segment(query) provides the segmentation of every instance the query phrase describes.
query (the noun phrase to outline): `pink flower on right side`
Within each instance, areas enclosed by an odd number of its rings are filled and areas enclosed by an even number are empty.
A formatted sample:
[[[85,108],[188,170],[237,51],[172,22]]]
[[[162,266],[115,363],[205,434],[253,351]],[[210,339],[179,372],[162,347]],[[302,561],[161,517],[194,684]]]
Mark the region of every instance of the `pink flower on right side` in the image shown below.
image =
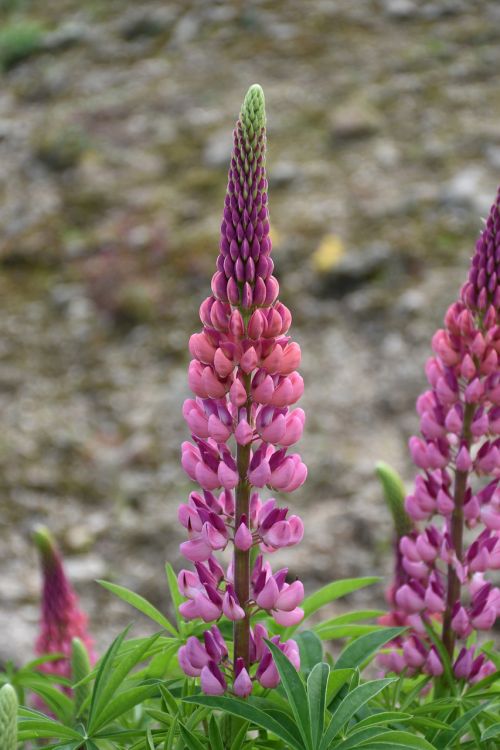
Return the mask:
[[[381,620],[386,624],[410,626],[410,630],[390,645],[394,647],[378,658],[387,671],[414,673],[420,671],[437,677],[443,673],[442,659],[428,638],[424,622],[438,624],[442,641],[450,657],[455,678],[475,683],[496,670],[493,664],[468,638],[475,632],[491,630],[500,612],[500,590],[488,580],[488,573],[500,569],[500,365],[500,190],[477,243],[468,278],[461,291],[460,298],[449,307],[444,320],[444,328],[437,331],[432,340],[434,355],[427,361],[425,371],[430,387],[416,400],[421,434],[410,439],[409,447],[413,461],[421,471],[416,478],[413,492],[406,499],[405,507],[416,529],[400,539],[401,570],[396,584],[388,595],[393,610]]]

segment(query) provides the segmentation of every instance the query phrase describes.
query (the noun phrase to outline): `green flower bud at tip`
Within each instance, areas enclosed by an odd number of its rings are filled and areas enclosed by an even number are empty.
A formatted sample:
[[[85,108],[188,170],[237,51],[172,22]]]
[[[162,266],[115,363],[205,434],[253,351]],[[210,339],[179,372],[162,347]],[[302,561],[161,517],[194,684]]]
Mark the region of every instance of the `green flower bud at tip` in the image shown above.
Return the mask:
[[[54,559],[56,552],[56,547],[52,536],[48,528],[42,525],[37,525],[32,532],[32,538],[38,550],[43,562],[47,563]]]
[[[265,107],[265,99],[262,87],[258,84],[253,84],[248,90],[243,103],[241,111],[241,118],[243,126],[248,132],[251,137],[265,127],[266,122]]]

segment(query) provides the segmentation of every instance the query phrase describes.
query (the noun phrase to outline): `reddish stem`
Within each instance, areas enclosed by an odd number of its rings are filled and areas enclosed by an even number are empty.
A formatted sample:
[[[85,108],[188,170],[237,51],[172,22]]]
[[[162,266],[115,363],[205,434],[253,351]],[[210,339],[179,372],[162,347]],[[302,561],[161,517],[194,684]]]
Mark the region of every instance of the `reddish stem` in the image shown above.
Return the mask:
[[[234,580],[235,592],[240,606],[244,609],[246,614],[245,618],[234,622],[234,666],[238,658],[242,658],[248,671],[249,666],[249,658],[250,616],[248,604],[250,597],[250,550],[244,551],[234,547]],[[249,523],[249,513],[250,485],[248,481],[248,471],[250,460],[250,445],[242,446],[238,444],[237,449],[237,464],[239,480],[236,490],[235,529],[238,530],[243,514]],[[247,392],[246,417],[249,424],[251,420],[251,405],[250,396],[251,376],[246,374],[243,377],[243,383]]]
[[[463,509],[467,487],[468,471],[456,471],[454,490],[454,508],[451,519],[451,526],[450,530],[452,545],[456,554],[458,561],[462,563],[463,552],[464,514]],[[451,659],[453,658],[456,636],[451,624],[455,603],[460,600],[461,590],[461,584],[453,566],[448,564],[448,581],[446,607],[443,618],[442,641]],[[464,413],[462,436],[462,443],[469,451],[471,442],[471,435],[470,428],[475,408],[473,404],[467,404]]]

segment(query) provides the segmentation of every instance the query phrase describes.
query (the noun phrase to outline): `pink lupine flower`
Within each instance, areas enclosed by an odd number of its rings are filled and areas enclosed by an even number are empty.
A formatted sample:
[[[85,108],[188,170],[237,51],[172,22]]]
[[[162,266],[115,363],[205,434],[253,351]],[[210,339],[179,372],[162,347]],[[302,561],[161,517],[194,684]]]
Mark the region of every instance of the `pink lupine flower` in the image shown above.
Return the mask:
[[[459,300],[450,306],[445,317],[445,327],[436,332],[432,340],[433,354],[425,368],[430,387],[417,401],[421,435],[410,438],[409,448],[413,461],[424,472],[416,478],[414,492],[407,497],[405,507],[413,522],[427,522],[427,527],[402,537],[399,547],[405,578],[398,583],[393,595],[394,610],[402,624],[411,625],[410,618],[442,620],[442,640],[454,665],[455,676],[472,682],[495,667],[481,655],[473,657],[473,651],[459,644],[458,657],[455,653],[456,642],[466,640],[472,632],[491,629],[500,613],[500,590],[485,579],[483,575],[500,568],[500,437],[500,284],[500,192],[478,240],[470,271]],[[435,677],[443,673],[439,655],[423,635],[422,647],[428,651],[425,662],[418,666],[407,643],[415,643],[415,630],[396,644],[410,671],[419,668]],[[475,538],[468,542],[467,529],[474,532]]]
[[[35,530],[33,537],[39,552],[43,579],[40,632],[36,642],[35,649],[37,655],[57,653],[63,654],[64,658],[42,664],[39,669],[49,674],[60,675],[67,678],[71,677],[71,666],[70,661],[73,638],[78,637],[87,649],[91,663],[95,661],[93,642],[87,630],[87,617],[79,607],[77,596],[64,571],[61,557],[49,532],[46,528],[41,527]]]
[[[302,520],[279,506],[274,498],[263,500],[257,490],[291,493],[305,482],[308,471],[299,454],[288,450],[301,438],[306,416],[301,408],[290,408],[301,398],[305,384],[296,369],[300,363],[300,347],[287,335],[292,320],[290,311],[278,300],[279,284],[273,276],[265,165],[265,121],[263,92],[259,86],[252,86],[247,94],[235,130],[221,230],[220,252],[212,282],[212,295],[199,306],[203,331],[192,335],[188,344],[192,358],[187,379],[194,396],[184,402],[183,414],[193,439],[182,444],[182,465],[188,477],[201,487],[202,492],[192,492],[187,503],[180,506],[178,517],[189,538],[180,547],[182,554],[195,565],[195,571],[183,570],[179,575],[179,589],[186,598],[179,610],[186,619],[200,618],[209,624],[224,616],[234,623],[234,646],[231,658],[216,626],[204,632],[205,646],[190,639],[179,651],[179,663],[187,675],[200,677],[202,691],[218,696],[230,688],[239,697],[248,697],[256,680],[266,687],[276,686],[280,678],[264,639],[268,633],[260,623],[251,628],[251,616],[262,609],[281,626],[296,625],[302,618],[303,585],[298,581],[287,583],[287,568],[274,573],[261,554],[299,543],[304,533]],[[294,640],[281,644],[273,639],[298,669],[300,657]],[[229,546],[234,553],[226,571],[214,557]],[[261,550],[251,571],[250,558],[253,548]]]

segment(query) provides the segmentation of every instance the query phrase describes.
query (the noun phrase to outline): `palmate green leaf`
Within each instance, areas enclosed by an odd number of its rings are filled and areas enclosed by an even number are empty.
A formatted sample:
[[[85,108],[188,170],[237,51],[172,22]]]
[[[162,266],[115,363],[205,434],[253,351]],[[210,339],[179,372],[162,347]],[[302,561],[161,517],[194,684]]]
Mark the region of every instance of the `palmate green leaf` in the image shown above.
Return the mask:
[[[176,716],[179,713],[180,705],[165,684],[160,684],[159,686],[162,698],[165,705],[169,712],[172,716]]]
[[[321,622],[313,626],[313,631],[317,633],[321,639],[325,639],[328,637],[334,638],[351,637],[382,628],[382,625],[372,624],[366,624],[359,621],[361,621],[378,617],[383,614],[383,610],[361,610],[345,613]],[[347,635],[343,635],[342,628],[347,626],[356,627],[360,629],[358,632],[345,631]],[[332,636],[324,636],[323,633],[331,629]]]
[[[442,730],[434,739],[434,743],[437,750],[444,750],[447,748],[453,748],[457,740],[465,734],[468,730],[472,721],[487,708],[488,704],[481,704],[470,709],[451,723],[448,731]]]
[[[359,710],[363,706],[370,700],[383,690],[386,686],[394,682],[396,678],[387,678],[379,680],[371,681],[360,685],[349,692],[341,702],[333,715],[320,744],[319,750],[328,750],[333,741],[345,726]]]
[[[210,696],[201,694],[194,696],[190,696],[183,699],[185,702],[194,703],[216,709],[245,719],[259,727],[272,733],[296,750],[304,750],[304,745],[287,729],[269,714],[253,705],[249,701],[239,700],[226,696]]]
[[[350,750],[356,748],[364,747],[364,744],[382,734],[386,734],[387,731],[385,727],[376,726],[378,727],[366,727],[355,734],[350,735],[346,740],[337,740],[329,747],[335,750]]]
[[[488,740],[496,737],[500,735],[500,722],[495,724],[494,724],[486,729],[483,733],[481,737],[482,741]]]
[[[209,732],[210,750],[225,750],[224,745],[218,724],[216,718],[212,713],[209,723]]]
[[[325,622],[313,627],[314,632],[318,635],[321,640],[330,640],[357,637],[369,633],[376,632],[382,630],[384,626],[371,624],[347,624],[329,625]]]
[[[145,738],[144,729],[140,731],[141,739],[131,745],[111,745],[107,744],[103,746],[102,750],[117,750],[126,747],[127,750],[149,750],[149,747],[146,743],[147,735]],[[168,750],[174,750],[163,743],[168,742],[168,734],[163,730],[153,729],[149,729],[150,734],[154,745],[156,746],[156,750],[164,750],[164,748],[168,748]],[[164,744],[157,744],[162,743]]]
[[[455,709],[460,705],[460,701],[453,697],[449,698],[445,698],[437,699],[423,705],[418,705],[411,709],[414,716],[419,716],[420,714],[437,713],[448,710]]]
[[[317,664],[323,660],[323,647],[320,639],[314,632],[307,630],[299,633],[295,639],[299,647],[300,657],[301,673],[307,675],[313,668]]]
[[[380,577],[363,577],[359,578],[343,579],[329,583],[304,599],[302,606],[304,610],[304,620],[325,605],[339,598],[380,581]]]
[[[241,750],[247,735],[249,723],[245,721],[242,725],[237,733],[231,746],[230,750]],[[281,742],[280,745],[281,748]]]
[[[43,654],[35,659],[28,662],[22,667],[18,670],[17,675],[21,674],[25,672],[35,672],[36,676],[40,674],[37,670],[39,666],[47,662],[57,661],[61,659],[66,658],[66,655],[61,652],[55,652],[48,654]]]
[[[36,682],[35,681],[30,684],[30,689],[42,698],[52,713],[62,722],[66,724],[70,724],[73,714],[73,702],[69,697],[56,688],[44,681]]]
[[[102,658],[98,666],[94,685],[92,695],[89,713],[89,728],[91,728],[93,721],[101,708],[107,701],[107,696],[103,701],[102,696],[108,682],[112,674],[114,660],[128,632],[130,625],[116,637]]]
[[[264,708],[264,711],[275,719],[285,730],[293,735],[297,743],[302,747],[303,743],[302,737],[296,724],[293,715],[277,708]],[[254,704],[254,699],[252,699],[252,704]]]
[[[404,713],[399,711],[381,711],[379,712],[367,717],[356,724],[354,731],[356,732],[363,728],[370,726],[375,726],[379,724],[385,724],[401,722],[407,722],[412,718],[411,714]]]
[[[307,682],[307,693],[312,731],[312,747],[316,748],[318,745],[323,733],[325,712],[326,694],[330,669],[327,663],[319,663],[314,667],[309,676]]]
[[[157,639],[159,634],[155,634],[149,638],[145,639],[130,653],[125,656],[121,656],[118,663],[114,664],[114,659],[108,660],[108,654],[114,653],[115,641],[104,658],[96,678],[89,716],[89,730],[92,734],[97,727],[103,726],[102,716],[109,713],[109,705],[117,691],[130,671],[142,660],[150,645]],[[104,722],[112,720],[108,718]]]
[[[265,640],[270,650],[281,679],[281,683],[286,693],[305,747],[313,749],[312,740],[311,717],[310,716],[306,690],[300,676],[290,661],[280,649],[271,641]]]
[[[97,580],[98,583],[121,599],[129,604],[165,629],[173,636],[178,637],[179,634],[166,617],[152,604],[139,594],[131,591],[125,587],[102,580]]]
[[[380,734],[375,738],[359,746],[365,750],[435,750],[434,746],[425,739],[409,733],[401,731],[388,731],[383,734]]]
[[[301,606],[304,610],[304,617],[302,623],[306,621],[311,615],[327,604],[337,599],[380,581],[380,577],[362,577],[358,578],[343,579],[329,583],[304,599]],[[282,633],[282,640],[285,640],[292,636],[299,626],[295,625],[284,629]]]
[[[154,708],[149,707],[145,709],[145,714],[149,716],[159,723],[170,727],[174,719],[170,714],[164,711]]]
[[[354,669],[350,668],[340,669],[332,670],[329,675],[327,690],[327,707],[338,693],[341,688],[351,679],[354,673]]]
[[[47,717],[43,717],[39,712],[32,712],[28,709],[22,708],[19,712],[20,716],[18,723],[18,735],[20,740],[25,740],[39,738],[56,738],[82,741],[82,735],[75,730]],[[31,718],[27,712],[31,712],[32,716]]]
[[[165,647],[163,651],[153,656],[149,664],[142,670],[135,675],[139,675],[144,679],[152,679],[150,678],[162,679],[173,671],[171,663],[173,659],[177,656],[178,651],[182,643],[176,639],[169,639],[169,646]],[[174,670],[178,667],[176,666]]]
[[[179,721],[179,726],[181,735],[184,742],[189,749],[190,750],[207,750],[207,745],[198,738],[202,735],[197,736],[181,723]]]
[[[419,698],[421,692],[428,683],[432,680],[432,676],[423,676],[423,677],[412,680],[412,689],[405,695],[401,699],[401,709],[404,710],[411,706],[414,700]]]
[[[109,700],[107,704],[94,719],[91,730],[92,734],[97,732],[104,727],[135,706],[152,697],[158,693],[158,688],[157,684],[150,684],[136,687],[120,692],[113,698]]]
[[[484,678],[480,681],[476,683],[467,690],[465,694],[467,698],[472,698],[476,693],[480,692],[486,688],[500,680],[500,671],[497,671]]]
[[[384,628],[376,632],[366,634],[361,636],[346,646],[341,653],[334,666],[334,670],[348,668],[355,668],[360,666],[369,659],[384,645],[398,636],[406,630],[406,628],[396,627]]]
[[[417,717],[413,716],[410,722],[411,726],[416,728],[420,730],[431,729],[438,729],[449,730],[449,724],[435,718],[427,717]]]
[[[120,743],[136,740],[139,737],[144,737],[144,728],[126,729],[121,729],[109,728],[98,733],[92,738],[97,741],[104,740],[116,741]]]

